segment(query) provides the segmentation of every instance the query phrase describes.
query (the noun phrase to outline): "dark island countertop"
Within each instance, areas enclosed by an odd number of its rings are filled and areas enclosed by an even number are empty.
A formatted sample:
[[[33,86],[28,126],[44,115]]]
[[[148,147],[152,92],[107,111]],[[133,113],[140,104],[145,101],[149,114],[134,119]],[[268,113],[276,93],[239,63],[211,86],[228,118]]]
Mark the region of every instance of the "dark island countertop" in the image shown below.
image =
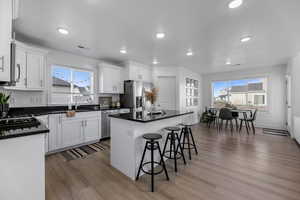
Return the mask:
[[[150,122],[166,119],[181,116],[191,114],[194,112],[192,111],[187,111],[169,110],[164,110],[163,113],[159,114],[149,114],[145,111],[134,112],[121,114],[116,114],[110,115],[110,117],[115,118],[132,121],[145,123]]]
[[[18,117],[33,116],[37,116],[53,114],[59,114],[66,113],[68,110],[68,106],[40,106],[38,107],[24,107],[10,108],[8,115],[10,117]],[[77,112],[85,112],[100,111],[113,110],[126,109],[128,108],[118,107],[105,107],[103,108],[98,105],[80,105],[82,106],[78,106],[77,110],[75,110],[74,106],[71,108]]]

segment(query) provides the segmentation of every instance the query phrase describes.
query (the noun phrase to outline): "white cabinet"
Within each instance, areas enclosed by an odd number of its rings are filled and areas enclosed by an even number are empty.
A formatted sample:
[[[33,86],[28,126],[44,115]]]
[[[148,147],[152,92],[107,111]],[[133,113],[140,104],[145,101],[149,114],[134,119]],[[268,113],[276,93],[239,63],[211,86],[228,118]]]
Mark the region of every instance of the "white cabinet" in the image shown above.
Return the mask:
[[[16,42],[16,72],[15,74],[16,86],[12,87],[5,87],[5,89],[26,90],[42,90],[44,89],[45,75],[45,56],[47,52],[41,49],[29,46],[19,42]]]
[[[120,67],[105,63],[103,63],[99,65],[99,93],[104,93],[117,94],[124,93],[123,84],[124,79],[122,78],[123,76],[123,71],[122,67]]]
[[[44,86],[44,58],[43,54],[36,52],[32,51],[28,51],[27,54],[27,88],[36,89],[42,89]]]
[[[61,119],[61,115],[57,114],[58,115],[49,115],[49,126],[48,143],[48,150],[49,152],[54,151],[60,148],[61,148],[61,139],[59,136],[60,132],[61,133],[60,129]]]
[[[101,119],[99,118],[89,118],[84,121],[84,142],[87,142],[99,139],[100,137],[100,133]]]
[[[50,128],[49,137],[49,143],[48,147],[50,152],[54,152],[74,146],[94,141],[99,140],[101,136],[101,117],[100,112],[94,111],[96,112],[84,112],[78,113],[73,117],[68,117],[64,114],[53,115],[49,115],[49,130]]]
[[[139,63],[131,61],[128,61],[126,64],[124,72],[125,80],[132,80],[148,82],[152,82],[152,68],[149,66]]]
[[[0,81],[4,81],[6,82],[10,81],[10,46],[12,35],[12,15],[13,17],[12,8],[13,5],[11,0],[1,0],[0,3],[0,55]]]
[[[82,143],[83,137],[83,121],[75,117],[73,118],[66,118],[62,120],[61,121],[60,131],[61,141],[61,148],[66,148],[64,147],[73,146]]]
[[[49,126],[48,115],[43,115],[41,116],[35,117],[48,128],[49,128]],[[49,150],[49,142],[47,141],[49,141],[48,137],[49,139],[49,133],[45,133],[45,152],[46,154]]]

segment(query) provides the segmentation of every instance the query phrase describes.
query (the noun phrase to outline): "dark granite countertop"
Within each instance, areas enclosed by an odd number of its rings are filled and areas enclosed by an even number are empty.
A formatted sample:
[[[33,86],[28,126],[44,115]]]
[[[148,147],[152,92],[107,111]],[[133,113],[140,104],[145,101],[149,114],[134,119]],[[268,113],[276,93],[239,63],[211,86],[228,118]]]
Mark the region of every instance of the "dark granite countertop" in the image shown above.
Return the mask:
[[[66,113],[68,110],[68,106],[41,106],[39,107],[24,107],[10,108],[8,115],[9,117],[13,117],[32,116],[38,116],[52,114],[57,114]],[[100,105],[83,105],[78,107],[76,111],[77,112],[84,112],[101,111],[110,110],[123,109],[127,109],[125,108],[117,108],[119,107],[107,108],[108,107],[102,108],[98,106]],[[73,109],[74,111],[74,107],[73,105]]]
[[[43,124],[41,123],[37,126],[36,126],[29,128],[23,128],[7,130],[8,129],[3,130],[0,125],[0,140],[8,139],[12,138],[28,136],[32,135],[41,134],[49,132],[49,129]]]
[[[109,117],[115,118],[127,120],[132,121],[140,122],[144,123],[171,118],[184,115],[191,114],[194,112],[192,111],[187,111],[169,110],[164,110],[162,114],[153,114],[151,115],[144,111],[145,112],[136,112],[120,114],[114,114]]]

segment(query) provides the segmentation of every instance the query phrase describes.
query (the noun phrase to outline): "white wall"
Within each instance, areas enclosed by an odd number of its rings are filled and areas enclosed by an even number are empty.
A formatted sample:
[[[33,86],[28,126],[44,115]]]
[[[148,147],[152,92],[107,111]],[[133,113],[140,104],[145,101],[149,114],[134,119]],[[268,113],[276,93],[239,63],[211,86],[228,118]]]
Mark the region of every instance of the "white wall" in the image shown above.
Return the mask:
[[[197,119],[199,115],[202,111],[202,98],[203,94],[201,90],[202,90],[202,76],[186,68],[182,67],[168,67],[156,66],[158,67],[153,67],[153,79],[154,85],[156,85],[158,77],[161,76],[175,76],[176,78],[177,92],[176,96],[177,96],[176,108],[179,110],[190,110],[194,111],[194,117],[195,121],[194,122],[198,121],[200,119]],[[186,97],[185,83],[185,78],[191,78],[199,81],[200,86],[200,93],[199,91],[200,97],[199,102],[199,106],[193,107],[186,107],[186,101],[185,97]]]
[[[291,96],[292,114],[292,131],[291,135],[300,143],[300,104],[299,105],[300,99],[300,53],[294,57],[289,61],[287,69],[287,75],[288,73],[291,77]]]
[[[203,82],[202,86],[203,94],[203,108],[206,106],[210,107],[212,100],[212,92],[211,83],[214,81],[238,79],[267,76],[268,80],[268,111],[264,112],[259,112],[257,117],[256,126],[261,127],[277,128],[281,129],[285,129],[286,117],[285,113],[286,113],[285,103],[286,99],[285,90],[285,85],[286,65],[277,66],[258,68],[253,69],[236,71],[219,73],[207,74],[203,75]]]

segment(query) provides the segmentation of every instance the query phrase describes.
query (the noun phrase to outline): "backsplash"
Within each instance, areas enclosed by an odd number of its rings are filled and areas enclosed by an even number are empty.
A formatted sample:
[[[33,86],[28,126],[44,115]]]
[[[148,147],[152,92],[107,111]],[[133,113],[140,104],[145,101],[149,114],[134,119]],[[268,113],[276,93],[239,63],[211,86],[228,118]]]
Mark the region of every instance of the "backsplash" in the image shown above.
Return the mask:
[[[9,90],[5,90],[1,87],[0,91],[6,94],[10,94],[11,96],[10,100],[9,101],[10,107],[27,107],[40,106],[44,106],[48,105],[48,97],[47,91],[42,92],[40,91],[25,91]],[[120,94],[100,94],[95,98],[96,100],[95,104],[98,104],[98,97],[112,97],[112,101],[116,102],[120,100],[119,95]]]
[[[9,101],[10,107],[24,107],[39,106],[43,106],[47,105],[47,94],[44,92],[21,91],[9,90],[0,89],[0,92],[2,92],[6,94],[10,94],[11,96],[10,100]]]

